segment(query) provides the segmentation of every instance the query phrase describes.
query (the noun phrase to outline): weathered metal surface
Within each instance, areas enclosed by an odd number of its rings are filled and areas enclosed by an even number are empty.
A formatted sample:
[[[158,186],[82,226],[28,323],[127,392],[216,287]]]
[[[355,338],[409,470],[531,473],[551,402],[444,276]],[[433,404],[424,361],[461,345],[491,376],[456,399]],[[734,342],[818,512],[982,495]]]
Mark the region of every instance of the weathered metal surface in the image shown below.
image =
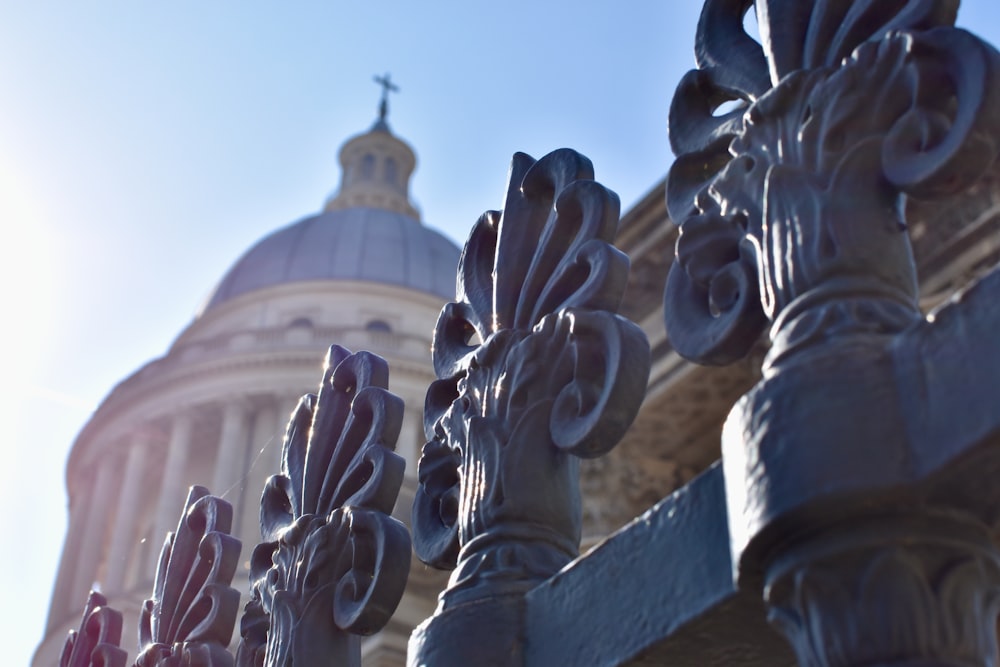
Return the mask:
[[[744,355],[769,324],[770,347],[759,383],[736,404],[725,423],[723,447],[731,546],[739,586],[763,591],[771,620],[787,635],[803,665],[882,664],[896,659],[931,664],[985,664],[996,656],[995,618],[1000,589],[1000,556],[989,537],[999,492],[983,489],[981,473],[968,469],[966,483],[984,492],[978,497],[940,492],[947,454],[970,455],[974,442],[952,416],[925,400],[933,395],[980,426],[992,418],[976,406],[955,406],[963,397],[997,386],[1000,374],[977,372],[979,387],[944,382],[949,355],[928,346],[934,340],[978,347],[990,360],[998,355],[976,333],[922,317],[902,198],[952,196],[970,187],[994,164],[1000,145],[1000,54],[970,33],[953,27],[958,2],[949,1],[707,0],[698,29],[697,65],[680,84],[671,111],[671,137],[678,158],[668,178],[668,204],[681,230],[664,300],[668,334],[679,353],[705,363],[725,364]],[[743,15],[754,7],[762,45],[744,33]],[[728,99],[740,102],[733,111],[715,113]],[[949,316],[973,324],[977,318],[951,310]]]
[[[721,465],[717,464],[676,493],[672,494],[527,595],[527,639],[525,664],[539,666],[566,664],[591,666],[663,664],[680,666],[733,665],[748,667],[775,667],[794,664],[794,657],[780,636],[766,625],[762,601],[757,593],[738,590],[733,582]]]
[[[233,665],[233,658],[226,648],[231,638],[239,607],[239,592],[231,587],[240,552],[240,541],[231,536],[232,508],[229,503],[210,495],[207,489],[195,485],[190,490],[176,530],[168,534],[162,549],[152,597],[144,602],[140,620],[140,653],[135,662],[135,667],[165,667],[188,664],[204,667],[228,667]]]
[[[456,298],[438,319],[433,352],[437,380],[427,392],[424,447],[414,508],[417,553],[428,564],[455,569],[436,613],[411,636],[410,665],[791,665],[995,665],[1000,604],[1000,555],[992,533],[1000,522],[1000,414],[994,403],[1000,380],[1000,269],[930,316],[922,315],[903,199],[960,195],[995,164],[1000,147],[1000,54],[966,31],[953,28],[958,0],[707,0],[698,29],[697,66],[680,84],[671,111],[671,139],[678,158],[668,177],[668,204],[680,231],[664,299],[666,325],[673,348],[696,362],[723,365],[743,357],[768,332],[770,346],[759,382],[732,408],[723,434],[723,461],[576,561],[580,535],[579,458],[599,456],[613,447],[636,414],[648,377],[649,347],[638,328],[617,315],[629,260],[610,245],[619,214],[616,196],[594,182],[590,162],[566,149],[536,160],[515,155],[503,212],[487,212],[477,223],[463,252]],[[409,537],[389,515],[402,479],[402,460],[391,452],[403,408],[388,391],[384,361],[333,347],[319,394],[302,400],[286,433],[282,474],[270,479],[260,507],[264,539],[252,559],[253,595],[241,622],[240,666],[360,664],[358,638],[385,625],[399,600],[409,567]],[[196,487],[176,533],[167,539],[153,597],[144,608],[139,667],[170,664],[233,665],[227,650],[237,603],[229,585],[239,547],[227,534],[231,509]],[[94,594],[60,661],[61,667],[122,663],[119,618]],[[745,34],[744,13],[755,10],[762,43]]]
[[[91,591],[84,609],[80,625],[77,630],[70,631],[59,660],[59,667],[125,667],[127,660],[127,653],[120,648],[122,625],[122,617],[121,613],[107,606],[107,599],[98,592]]]
[[[925,197],[954,193],[971,184],[993,162],[997,147],[992,133],[998,111],[996,52],[967,32],[950,27],[958,2],[757,2],[763,48],[746,35],[741,20],[749,1],[709,0],[698,28],[698,67],[680,83],[671,110],[671,140],[678,157],[668,181],[669,210],[682,229],[677,248],[678,266],[671,272],[666,301],[668,330],[678,352],[697,360],[719,364],[741,355],[769,321],[790,321],[805,305],[818,304],[835,289],[858,292],[860,286],[837,283],[855,277],[881,290],[884,311],[892,301],[909,308],[915,286],[908,240],[896,207],[901,193]],[[907,322],[904,313],[881,313],[896,330]],[[720,103],[734,99],[743,102],[735,110],[713,116]],[[787,306],[809,292],[808,301],[785,313]]]
[[[768,626],[759,587],[734,582],[722,467],[716,465],[527,595],[526,664],[653,665],[756,667],[796,664],[795,656],[779,634]],[[997,386],[1000,371],[995,332],[1000,329],[1000,270],[996,270],[932,314],[933,324],[925,324],[896,339],[892,348],[899,385],[910,389],[900,394],[901,410],[907,414],[907,450],[894,454],[908,463],[907,474],[893,479],[890,491],[861,497],[872,507],[894,497],[896,507],[937,506],[952,515],[971,516],[989,527],[1000,521],[1000,500],[995,481],[1000,475],[1000,411],[995,410],[995,392],[969,389]],[[977,578],[988,574],[995,560],[973,521],[936,527],[925,518],[916,525],[906,516],[875,514],[867,519],[852,518],[828,537],[826,555],[848,556],[862,572],[848,566],[820,568],[819,582],[804,575],[781,583],[797,562],[809,565],[822,560],[793,552],[775,574],[771,598],[792,606],[777,613],[790,623],[800,623],[795,600],[823,606],[830,622],[850,625],[859,619],[873,641],[905,633],[904,616],[888,614],[893,599],[919,611],[921,633],[928,643],[952,630],[965,634],[954,641],[991,642],[990,622],[950,623],[937,612],[939,601],[967,609],[979,621],[996,618],[997,596]],[[844,517],[859,516],[846,504],[823,508]],[[949,544],[968,544],[969,555],[948,557]],[[901,543],[909,548],[924,534],[916,555],[892,546]],[[863,460],[851,463],[859,480],[866,468]]]
[[[456,301],[444,307],[434,334],[433,359],[438,380],[428,390],[425,411],[426,444],[419,464],[413,523],[417,556],[441,568],[455,568],[435,614],[411,638],[409,662],[414,665],[503,665],[523,662],[523,595],[577,556],[581,524],[577,458],[598,456],[614,446],[635,416],[645,388],[649,366],[649,347],[640,328],[613,313],[620,303],[628,271],[628,258],[610,244],[618,222],[618,197],[595,182],[591,163],[571,150],[559,150],[537,161],[520,153],[513,157],[503,212],[489,211],[478,220],[462,253]]]
[[[256,547],[251,560],[252,596],[243,616],[237,662],[241,667],[258,666],[360,665],[359,635],[371,634],[384,626],[400,601],[410,568],[410,540],[406,527],[390,515],[401,485],[405,463],[393,450],[402,423],[403,402],[388,391],[388,369],[384,360],[367,352],[352,354],[338,345],[329,350],[319,395],[303,396],[289,423],[284,442],[281,474],[269,478],[261,502],[261,525],[264,542]]]

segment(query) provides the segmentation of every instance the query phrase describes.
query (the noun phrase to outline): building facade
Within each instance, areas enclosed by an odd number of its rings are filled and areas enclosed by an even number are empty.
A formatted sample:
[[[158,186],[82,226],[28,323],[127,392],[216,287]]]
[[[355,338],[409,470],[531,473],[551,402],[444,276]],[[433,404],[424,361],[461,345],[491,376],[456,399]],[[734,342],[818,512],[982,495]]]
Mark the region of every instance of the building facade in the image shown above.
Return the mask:
[[[252,247],[229,269],[198,314],[162,358],[151,361],[113,388],[73,443],[67,467],[70,518],[45,634],[33,660],[36,666],[56,664],[68,631],[76,626],[89,589],[98,588],[125,617],[122,647],[133,654],[139,608],[150,594],[163,537],[175,527],[189,486],[199,483],[234,506],[233,533],[244,543],[234,584],[246,592],[250,553],[260,538],[259,499],[267,477],[278,473],[284,425],[302,394],[316,391],[326,350],[333,342],[353,350],[367,349],[387,359],[391,369],[390,390],[405,400],[407,412],[396,450],[407,460],[407,475],[396,513],[407,521],[415,483],[416,458],[423,441],[421,408],[426,387],[434,379],[430,359],[430,337],[441,306],[453,296],[459,250],[453,242],[422,223],[407,188],[416,162],[413,150],[391,132],[383,116],[370,130],[347,141],[340,152],[342,183],[322,212],[275,231]],[[408,629],[432,611],[434,590],[405,597],[398,614],[401,619],[365,648],[370,664],[394,664],[384,655],[403,656]],[[414,575],[413,591],[440,587],[440,577]]]
[[[430,337],[441,306],[453,297],[459,250],[452,242],[422,224],[408,196],[408,181],[416,163],[413,151],[391,132],[383,117],[367,132],[347,141],[341,153],[342,184],[321,213],[278,230],[255,245],[227,272],[193,322],[180,335],[165,356],[147,364],[112,390],[77,438],[66,470],[71,515],[45,636],[35,656],[34,665],[55,665],[68,629],[75,627],[88,590],[96,585],[125,616],[124,647],[132,652],[139,607],[150,592],[162,538],[175,525],[188,486],[200,483],[235,506],[234,532],[245,545],[236,583],[245,590],[251,549],[259,538],[257,503],[266,478],[278,471],[284,422],[301,394],[314,390],[325,349],[334,342],[353,350],[367,349],[387,359],[391,372],[390,387],[408,406],[397,449],[407,462],[407,474],[395,513],[407,523],[415,487],[416,463],[423,440],[422,409],[426,388],[434,379],[430,361]],[[621,313],[642,326],[651,342],[653,364],[645,401],[624,441],[606,457],[583,462],[581,477],[586,550],[709,467],[718,458],[722,422],[735,400],[756,382],[766,343],[742,362],[723,368],[700,367],[683,360],[672,348],[663,326],[662,290],[679,230],[668,218],[660,181],[622,219],[617,243],[633,260]],[[998,179],[994,174],[957,202],[911,203],[908,216],[923,290],[922,305],[930,309],[1000,259],[1000,212]],[[431,614],[445,577],[414,561],[403,602],[386,629],[363,645],[366,666],[405,665],[406,640],[412,628]]]

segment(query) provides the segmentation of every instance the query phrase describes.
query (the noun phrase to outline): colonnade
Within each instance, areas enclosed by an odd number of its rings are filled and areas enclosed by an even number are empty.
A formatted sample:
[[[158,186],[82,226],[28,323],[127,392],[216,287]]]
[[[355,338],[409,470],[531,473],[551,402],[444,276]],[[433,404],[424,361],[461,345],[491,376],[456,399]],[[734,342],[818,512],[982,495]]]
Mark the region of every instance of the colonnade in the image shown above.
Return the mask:
[[[189,485],[202,484],[234,506],[233,533],[244,542],[243,566],[259,537],[259,496],[268,477],[279,472],[282,440],[286,421],[300,395],[234,396],[223,401],[187,406],[171,414],[127,427],[128,435],[106,444],[94,460],[71,480],[69,524],[49,618],[50,627],[78,614],[90,589],[96,586],[111,597],[141,586],[141,596],[149,595],[166,532],[175,530]]]
[[[135,421],[126,416],[104,420],[102,430],[94,435],[80,461],[71,468],[69,523],[48,620],[49,630],[77,617],[90,589],[96,587],[121,607],[125,598],[136,604],[151,592],[164,539],[177,525],[189,486],[199,483],[234,506],[233,534],[244,543],[236,582],[244,582],[251,551],[259,541],[259,499],[267,479],[280,471],[282,441],[287,421],[302,393],[237,395],[186,405],[153,417]],[[408,406],[398,441],[398,451],[406,458],[408,472],[413,475],[422,442],[422,413],[411,406],[420,405],[418,383],[404,389]],[[398,514],[408,524],[412,495],[404,492]]]

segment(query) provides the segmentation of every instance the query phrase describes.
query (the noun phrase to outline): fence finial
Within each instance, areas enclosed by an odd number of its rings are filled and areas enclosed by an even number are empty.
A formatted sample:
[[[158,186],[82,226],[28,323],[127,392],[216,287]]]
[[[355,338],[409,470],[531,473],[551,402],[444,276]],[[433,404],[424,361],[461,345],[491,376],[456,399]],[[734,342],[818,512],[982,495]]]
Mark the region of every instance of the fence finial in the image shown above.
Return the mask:
[[[358,635],[370,635],[384,626],[401,599],[410,567],[410,537],[404,525],[390,516],[402,481],[405,461],[393,451],[402,423],[403,401],[388,391],[388,367],[383,359],[367,352],[353,354],[336,344],[330,349],[319,394],[304,396],[292,416],[285,435],[281,474],[269,478],[261,502],[261,525],[264,541],[254,551],[251,563],[252,592],[241,625],[242,640],[236,657],[240,667],[325,664],[358,665],[361,657]]]
[[[90,591],[79,628],[69,633],[59,660],[59,667],[125,667],[127,660],[127,654],[120,646],[122,626],[122,617],[121,613],[107,606],[107,598],[95,591]]]
[[[672,145],[678,156],[668,178],[668,205],[681,230],[665,293],[667,335],[679,353],[701,363],[727,364],[743,356],[769,325],[770,349],[763,363],[763,379],[732,408],[724,428],[722,444],[731,546],[741,588],[761,586],[773,622],[785,633],[804,665],[889,664],[991,664],[996,653],[995,621],[1000,580],[1000,555],[990,542],[989,525],[995,518],[996,498],[964,499],[931,486],[940,470],[922,466],[917,433],[931,388],[943,380],[927,370],[959,358],[933,352],[934,327],[919,311],[917,278],[901,203],[905,196],[928,198],[961,193],[995,163],[1000,147],[1000,54],[970,33],[953,27],[958,1],[707,0],[698,28],[696,68],[680,82],[670,113]],[[744,13],[754,6],[762,44],[755,43],[743,30]],[[933,443],[938,457],[951,443]],[[735,99],[737,107],[727,111],[719,106]]]
[[[238,563],[241,542],[231,536],[232,506],[198,485],[190,488],[176,531],[168,533],[162,549],[152,596],[144,602],[140,618],[140,653],[135,662],[135,667],[154,667],[174,661],[211,667],[231,667],[234,659],[227,650],[239,608],[239,592],[230,586]]]
[[[640,328],[615,314],[624,290],[629,259],[610,244],[618,225],[618,197],[594,181],[590,161],[565,148],[536,161],[523,153],[513,157],[504,210],[484,213],[472,231],[460,262],[457,299],[443,309],[434,334],[433,359],[438,380],[428,389],[424,415],[427,440],[420,460],[413,520],[417,556],[436,567],[455,568],[435,616],[413,633],[409,659],[411,664],[515,664],[520,648],[520,605],[524,593],[559,570],[578,554],[581,525],[577,459],[602,455],[617,443],[639,409],[649,372],[649,346]]]

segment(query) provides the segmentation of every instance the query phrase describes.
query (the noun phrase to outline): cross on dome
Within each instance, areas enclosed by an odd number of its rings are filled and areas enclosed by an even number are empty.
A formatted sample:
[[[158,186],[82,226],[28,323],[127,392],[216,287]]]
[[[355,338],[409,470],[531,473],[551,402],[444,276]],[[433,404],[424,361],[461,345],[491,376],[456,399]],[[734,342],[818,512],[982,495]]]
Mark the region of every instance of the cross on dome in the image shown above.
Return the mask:
[[[416,163],[415,155],[410,147],[401,139],[393,135],[386,120],[388,112],[388,98],[390,92],[399,92],[399,88],[387,73],[382,76],[375,75],[372,79],[382,88],[378,118],[367,131],[348,140],[340,150],[340,160],[342,171],[341,183],[337,193],[326,202],[323,210],[328,211],[356,208],[370,208],[392,211],[408,217],[419,223],[420,214],[409,199],[409,182]]]
[[[382,94],[379,107],[379,120],[385,122],[388,111],[388,96],[389,92],[399,92],[399,87],[391,81],[390,74],[387,73],[383,76],[374,75],[374,81],[382,87]]]

